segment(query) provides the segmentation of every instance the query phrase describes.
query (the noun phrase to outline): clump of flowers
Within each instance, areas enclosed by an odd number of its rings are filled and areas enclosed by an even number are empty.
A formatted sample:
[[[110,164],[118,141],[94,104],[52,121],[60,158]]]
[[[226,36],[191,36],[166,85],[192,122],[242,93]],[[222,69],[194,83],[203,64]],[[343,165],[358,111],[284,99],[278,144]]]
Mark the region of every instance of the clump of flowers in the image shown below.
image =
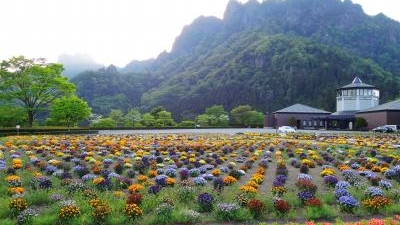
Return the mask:
[[[308,206],[314,207],[318,207],[322,206],[322,202],[317,198],[313,197],[314,198],[311,198],[306,201],[305,200],[305,205]]]
[[[216,216],[220,219],[227,221],[233,220],[236,218],[236,214],[240,208],[240,207],[238,204],[234,203],[218,203],[216,209]]]
[[[383,192],[379,187],[368,187],[365,191],[365,196],[368,198],[379,196],[383,196],[384,193]]]
[[[290,208],[291,208],[289,203],[282,199],[281,199],[277,198],[279,199],[274,199],[274,208],[278,213],[282,215],[288,212],[289,212]]]
[[[301,203],[303,203],[303,204],[310,199],[314,198],[314,193],[313,193],[310,191],[302,191],[298,193],[298,197]]]
[[[322,170],[320,174],[323,178],[324,177],[330,175],[334,175],[335,173],[333,169],[331,168],[326,168]]]
[[[28,204],[26,200],[26,199],[17,197],[19,198],[13,198],[9,203],[9,207],[12,215],[14,216],[26,209],[28,208]]]
[[[28,208],[24,210],[17,216],[17,224],[30,224],[31,221],[33,217],[38,215],[36,211],[30,208]]]
[[[258,218],[262,212],[265,208],[265,204],[261,201],[257,199],[252,199],[247,203],[247,207],[256,219],[257,218]]]
[[[214,197],[211,194],[207,193],[202,193],[198,195],[197,201],[199,205],[201,211],[204,212],[208,212],[212,210],[213,206]]]
[[[133,184],[128,187],[128,191],[131,193],[138,192],[144,189],[144,186],[140,184]]]
[[[255,194],[257,193],[257,189],[252,186],[248,185],[245,185],[240,187],[240,191],[244,192],[245,193],[251,194]]]
[[[237,182],[237,179],[231,176],[226,176],[223,180],[224,184],[229,186],[230,185],[231,185]]]
[[[366,208],[371,211],[377,211],[391,204],[392,204],[392,200],[386,197],[382,196],[374,196],[376,197],[369,198],[362,201],[362,205]]]
[[[334,187],[338,182],[338,180],[336,176],[332,175],[325,175],[323,179],[325,184],[326,184],[330,187]]]
[[[311,179],[307,179],[301,178],[300,180],[299,178],[295,184],[299,189],[299,190],[304,191],[311,191],[314,195],[317,189],[317,186],[313,183]]]
[[[359,206],[359,204],[357,200],[353,197],[350,195],[346,196],[345,194],[345,196],[341,196],[338,200],[339,205],[342,212],[353,213],[354,209]]]
[[[174,208],[174,207],[172,204],[164,202],[165,203],[161,203],[155,210],[156,215],[155,218],[155,222],[161,224],[168,224],[171,220],[171,215]]]
[[[133,203],[129,204],[125,204],[124,209],[124,214],[128,216],[130,220],[134,220],[141,216],[142,215],[142,211],[140,207],[136,204]]]
[[[66,220],[71,219],[80,215],[80,209],[77,205],[73,204],[69,204],[62,206],[59,211],[59,218],[63,220],[66,219]]]
[[[95,221],[99,221],[99,222],[103,221],[110,215],[111,211],[111,207],[105,204],[98,205],[100,206],[95,207],[93,212],[92,215]]]
[[[50,201],[53,203],[60,201],[64,199],[64,196],[61,194],[55,193],[57,194],[53,194],[49,196]]]
[[[130,194],[127,198],[126,202],[127,204],[131,204],[133,203],[137,205],[140,205],[142,201],[143,197],[142,194],[138,193],[134,193]]]
[[[201,214],[195,211],[191,210],[184,210],[181,214],[181,215],[184,219],[186,221],[193,224],[200,221],[200,218]]]
[[[287,191],[287,189],[283,186],[273,186],[271,189],[271,191],[274,195],[278,197],[282,197]]]
[[[238,193],[235,197],[235,200],[239,205],[244,207],[245,205],[246,207],[249,201],[248,197],[245,194],[241,193],[239,195]]]

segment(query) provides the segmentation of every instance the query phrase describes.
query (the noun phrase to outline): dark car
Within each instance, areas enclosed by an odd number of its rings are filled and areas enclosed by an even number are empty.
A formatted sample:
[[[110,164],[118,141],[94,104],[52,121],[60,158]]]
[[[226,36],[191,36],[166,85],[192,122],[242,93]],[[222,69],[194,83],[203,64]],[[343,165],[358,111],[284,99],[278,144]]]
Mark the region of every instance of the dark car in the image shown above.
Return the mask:
[[[379,126],[371,130],[374,132],[383,133],[390,133],[394,132],[393,129],[389,128],[391,127],[383,126]]]

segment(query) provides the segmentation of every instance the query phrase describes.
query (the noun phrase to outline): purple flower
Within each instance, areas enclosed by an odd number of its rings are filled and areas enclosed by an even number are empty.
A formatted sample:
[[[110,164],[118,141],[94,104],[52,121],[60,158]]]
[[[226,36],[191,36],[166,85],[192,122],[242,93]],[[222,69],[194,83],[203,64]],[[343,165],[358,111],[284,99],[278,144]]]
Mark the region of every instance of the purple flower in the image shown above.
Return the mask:
[[[323,178],[324,182],[325,183],[329,186],[335,186],[338,182],[338,180],[336,176],[332,175],[328,175]]]
[[[338,181],[336,185],[335,184],[335,189],[346,189],[351,186],[350,185],[347,181],[346,181]]]
[[[207,181],[205,178],[201,177],[197,177],[193,179],[194,184],[200,186],[202,186],[206,185]]]
[[[343,196],[350,196],[350,194],[348,190],[343,188],[339,188],[335,190],[335,195],[337,199],[338,199]]]
[[[382,188],[381,190],[379,187],[368,187],[365,191],[365,195],[366,197],[370,197],[383,196],[384,192],[383,194]]]
[[[203,205],[211,205],[213,203],[214,199],[212,195],[208,193],[203,193],[199,194],[199,195],[197,199],[198,204]]]
[[[301,191],[303,192],[299,192],[298,195],[299,200],[303,203],[310,199],[314,197],[314,194],[312,192],[308,191]]]
[[[148,192],[150,194],[152,194],[156,195],[160,190],[161,192],[162,187],[158,185],[153,185],[149,187]]]

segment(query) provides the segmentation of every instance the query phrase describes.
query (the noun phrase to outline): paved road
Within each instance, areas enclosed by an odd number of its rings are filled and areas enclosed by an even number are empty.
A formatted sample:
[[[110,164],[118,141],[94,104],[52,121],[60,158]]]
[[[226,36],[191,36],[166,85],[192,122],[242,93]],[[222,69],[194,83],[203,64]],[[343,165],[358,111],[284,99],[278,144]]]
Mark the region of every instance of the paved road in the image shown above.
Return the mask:
[[[232,135],[238,133],[275,133],[277,129],[257,128],[223,128],[219,129],[166,129],[144,130],[100,130],[98,134],[103,134],[107,135],[114,134],[152,134],[157,133],[161,134],[184,133],[196,133],[201,134],[208,133],[217,134],[219,133]],[[352,131],[337,131],[327,130],[329,131],[323,130],[296,130],[299,132],[318,133],[316,134],[325,133],[353,133]]]

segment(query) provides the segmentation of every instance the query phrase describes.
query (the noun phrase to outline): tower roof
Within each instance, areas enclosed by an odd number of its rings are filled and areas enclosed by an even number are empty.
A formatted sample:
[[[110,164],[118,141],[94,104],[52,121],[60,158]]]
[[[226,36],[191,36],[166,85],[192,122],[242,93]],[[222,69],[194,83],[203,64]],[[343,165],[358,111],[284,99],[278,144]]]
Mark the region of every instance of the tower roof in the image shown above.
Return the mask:
[[[359,77],[357,76],[353,79],[352,83],[341,87],[338,89],[350,89],[361,88],[365,88],[369,89],[376,88],[375,86],[363,83]]]

